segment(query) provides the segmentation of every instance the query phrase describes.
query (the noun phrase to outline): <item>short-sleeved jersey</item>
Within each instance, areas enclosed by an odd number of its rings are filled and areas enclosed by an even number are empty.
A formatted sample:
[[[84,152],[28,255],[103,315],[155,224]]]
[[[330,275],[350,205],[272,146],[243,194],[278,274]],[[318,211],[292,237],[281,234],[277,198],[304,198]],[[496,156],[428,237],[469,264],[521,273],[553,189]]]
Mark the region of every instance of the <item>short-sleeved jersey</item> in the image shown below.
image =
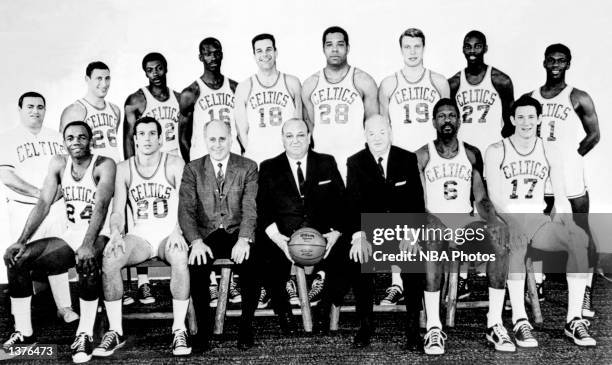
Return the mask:
[[[66,153],[60,133],[54,130],[43,127],[38,134],[33,134],[22,125],[19,125],[7,131],[0,136],[0,168],[10,169],[19,177],[28,183],[41,189],[51,160],[54,155]],[[35,204],[37,199],[20,194],[10,189],[6,189],[7,197],[12,200],[19,202],[31,204]]]
[[[145,96],[146,102],[146,107],[143,116],[147,116],[152,117],[158,121],[162,127],[162,143],[161,151],[179,155],[178,130],[179,103],[173,90],[169,89],[169,99],[163,102],[156,99],[146,87],[141,88],[141,89]]]
[[[426,207],[429,212],[434,213],[468,213],[472,211],[471,197],[472,179],[472,165],[469,160],[463,142],[459,141],[459,149],[456,156],[448,159],[441,157],[437,151],[433,141],[428,142],[429,160],[424,170],[425,189],[426,197]]]
[[[491,74],[492,67],[488,66],[484,77],[480,83],[473,85],[468,82],[464,69],[460,73],[460,84],[455,99],[458,108],[460,113],[461,121],[458,138],[478,148],[483,154],[490,144],[497,142],[501,137],[501,132],[503,125],[501,99],[497,91],[493,85]]]
[[[294,117],[296,109],[294,98],[299,96],[292,95],[289,91],[286,81],[286,75],[279,72],[278,77],[274,84],[269,87],[262,85],[257,76],[253,75],[250,80],[251,84],[251,89],[246,101],[246,105],[248,126],[248,144],[245,156],[253,160],[258,163],[275,156],[284,151],[281,135],[281,128],[284,122]]]
[[[133,213],[134,226],[133,231],[146,231],[149,235],[153,232],[159,232],[159,240],[164,238],[176,227],[178,212],[178,189],[167,179],[167,168],[168,154],[162,153],[159,163],[155,171],[151,176],[147,177],[141,174],[135,162],[135,157],[129,158],[130,180],[127,191],[129,204]]]
[[[119,115],[116,114],[110,102],[105,102],[105,106],[100,109],[92,105],[84,97],[76,101],[85,108],[86,112],[84,120],[91,128],[93,133],[92,142],[92,152],[112,159],[117,162],[122,160],[122,154],[118,143],[117,136],[119,125]]]
[[[61,185],[66,208],[67,224],[68,230],[81,231],[86,231],[87,229],[95,207],[95,203],[97,186],[93,176],[93,170],[98,157],[97,155],[93,155],[90,163],[82,177],[78,180],[73,177],[72,172],[73,165],[71,157],[67,157],[67,163],[61,179]]]
[[[237,130],[234,117],[234,107],[235,97],[230,85],[229,79],[225,76],[222,85],[219,89],[213,89],[209,87],[199,78],[195,79],[200,91],[199,96],[195,103],[194,107],[190,156],[190,161],[202,157],[208,153],[204,137],[204,128],[207,123],[213,120],[219,120],[230,123],[232,140],[231,153],[241,154],[240,147],[237,138]]]
[[[356,87],[354,81],[356,68],[351,66],[343,79],[335,83],[330,82],[326,76],[324,70],[320,70],[317,84],[310,96],[311,101],[314,107],[314,129],[313,133],[314,147],[316,151],[334,155],[342,176],[346,180],[346,159],[364,147],[363,126],[365,111],[362,96]]]
[[[503,203],[509,212],[514,213],[542,213],[546,207],[544,199],[544,193],[545,183],[549,176],[550,166],[547,160],[542,139],[537,138],[532,151],[526,154],[522,154],[518,152],[509,138],[502,139],[504,152],[504,156],[499,168],[503,178],[503,183],[501,195],[504,200]]]
[[[401,70],[395,74],[397,82],[396,87],[391,96],[389,102],[389,116],[391,123],[394,137],[393,141],[395,145],[413,152],[422,146],[428,141],[436,139],[436,132],[432,122],[433,108],[441,96],[439,91],[433,83],[430,70],[425,69],[421,77],[416,82],[409,82]]]

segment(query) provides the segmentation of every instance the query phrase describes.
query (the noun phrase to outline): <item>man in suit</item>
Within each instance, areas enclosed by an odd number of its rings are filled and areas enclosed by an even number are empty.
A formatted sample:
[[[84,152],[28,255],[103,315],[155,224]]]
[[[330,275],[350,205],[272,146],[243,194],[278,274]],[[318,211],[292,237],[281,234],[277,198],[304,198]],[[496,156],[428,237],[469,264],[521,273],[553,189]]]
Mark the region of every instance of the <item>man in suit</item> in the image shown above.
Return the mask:
[[[360,319],[360,328],[354,339],[354,347],[366,347],[370,342],[370,337],[373,332],[373,298],[374,294],[373,275],[361,273],[361,264],[367,261],[372,252],[372,247],[361,227],[361,213],[417,213],[426,212],[422,185],[420,179],[416,155],[406,150],[392,145],[392,130],[389,121],[380,115],[374,115],[365,120],[364,133],[367,144],[365,148],[349,158],[347,162],[347,198],[350,208],[350,217],[352,237],[349,255],[351,262],[346,271],[345,285],[353,284],[357,302],[357,312]],[[405,296],[407,315],[406,330],[408,346],[415,347],[418,343],[418,319],[422,304],[423,274],[402,274],[405,289],[413,292]]]
[[[298,119],[290,119],[282,126],[282,140],[285,151],[274,158],[263,161],[260,166],[259,189],[257,197],[258,213],[258,249],[262,249],[262,257],[266,257],[265,276],[282,332],[287,335],[292,332],[291,328],[289,300],[285,285],[289,277],[292,260],[288,252],[289,237],[299,228],[308,227],[316,229],[327,239],[327,245],[324,262],[327,267],[339,267],[333,263],[338,260],[337,252],[345,252],[340,246],[349,244],[340,238],[344,227],[344,201],[345,187],[334,159],[331,155],[322,154],[309,150],[311,132],[305,121]],[[329,305],[319,305],[321,313],[328,313]],[[327,298],[324,287],[323,302]]]
[[[240,276],[243,290],[242,313],[239,331],[238,349],[245,350],[253,346],[252,322],[257,301],[255,273],[251,251],[256,224],[257,166],[255,162],[230,152],[232,140],[229,124],[214,119],[205,126],[204,135],[209,154],[203,157],[190,162],[185,167],[179,194],[179,222],[185,237],[190,244],[189,264],[191,279],[191,293],[198,322],[199,333],[194,346],[201,346],[205,352],[208,348],[208,337],[210,330],[210,316],[208,283],[212,264],[214,258],[230,258],[237,264],[234,269]]]

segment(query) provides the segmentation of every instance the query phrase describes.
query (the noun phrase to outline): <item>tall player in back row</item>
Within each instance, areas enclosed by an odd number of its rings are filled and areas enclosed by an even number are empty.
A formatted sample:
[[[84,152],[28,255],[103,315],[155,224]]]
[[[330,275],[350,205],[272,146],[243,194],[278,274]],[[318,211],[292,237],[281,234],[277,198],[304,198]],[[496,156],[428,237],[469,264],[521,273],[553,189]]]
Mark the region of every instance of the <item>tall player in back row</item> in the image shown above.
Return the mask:
[[[578,226],[589,233],[588,215],[590,202],[585,178],[583,157],[596,146],[600,138],[599,124],[593,101],[589,95],[583,91],[566,84],[565,75],[570,66],[572,56],[569,48],[562,44],[554,44],[547,47],[545,51],[543,65],[546,71],[546,81],[544,85],[528,94],[532,96],[542,104],[542,121],[538,130],[538,134],[543,140],[545,144],[551,144],[562,154],[566,196],[569,200],[573,213],[577,213],[574,218]],[[593,269],[597,262],[597,256],[594,242],[590,235],[589,244],[589,264],[591,272],[587,281],[583,306],[583,316],[591,318],[595,315],[592,306],[591,284],[593,277]],[[554,200],[551,187],[547,184],[545,192],[547,200],[547,211],[551,210]]]
[[[251,43],[254,56],[258,69],[257,73],[240,83],[236,90],[235,107],[234,111],[239,137],[245,150],[245,156],[259,163],[280,154],[284,149],[279,137],[283,122],[290,119],[302,117],[301,84],[297,77],[277,71],[276,63],[278,54],[274,36],[270,34],[259,34],[252,39]]]
[[[64,109],[60,119],[60,132],[63,132],[66,125],[73,121],[83,121],[89,125],[93,132],[92,143],[92,152],[112,159],[116,162],[122,160],[121,151],[118,145],[117,136],[119,128],[121,114],[118,106],[105,100],[107,94],[110,87],[111,79],[109,67],[102,62],[98,61],[89,64],[86,68],[86,73],[85,80],[87,84],[87,93],[84,98],[79,99]]]
[[[208,153],[204,139],[204,125],[213,120],[219,120],[230,123],[232,134],[232,152],[241,154],[240,144],[238,143],[234,117],[235,94],[237,82],[221,74],[221,68],[223,57],[222,44],[215,38],[209,37],[202,40],[199,45],[199,59],[202,63],[204,70],[202,75],[181,92],[180,100],[181,114],[181,120],[179,129],[181,154],[185,162],[191,161],[204,156]]]
[[[312,132],[315,150],[321,153],[333,154],[342,177],[346,182],[346,162],[348,157],[363,148],[363,124],[365,119],[378,113],[377,88],[375,81],[368,73],[348,64],[347,59],[350,50],[349,37],[345,30],[337,26],[331,26],[324,31],[322,39],[323,51],[326,58],[326,66],[321,70],[305,80],[302,95],[302,100],[306,109],[308,119]]]

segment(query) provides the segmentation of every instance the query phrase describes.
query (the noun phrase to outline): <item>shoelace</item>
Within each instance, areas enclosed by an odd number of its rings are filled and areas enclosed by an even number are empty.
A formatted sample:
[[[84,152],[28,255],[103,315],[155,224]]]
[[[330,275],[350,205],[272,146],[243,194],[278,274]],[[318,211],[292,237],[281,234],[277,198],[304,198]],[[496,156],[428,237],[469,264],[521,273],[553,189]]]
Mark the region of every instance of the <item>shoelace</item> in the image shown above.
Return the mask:
[[[15,331],[17,332],[12,333],[10,337],[4,344],[5,347],[9,347],[14,345],[17,341],[17,340],[24,341],[24,336],[19,331]]]
[[[113,331],[108,331],[104,336],[99,346],[105,348],[105,349],[110,347],[112,343],[118,336],[117,332]]]
[[[396,296],[401,295],[401,293],[400,288],[394,285],[386,289],[386,298],[384,299],[390,300],[394,299]]]
[[[236,283],[233,281],[231,282],[230,283],[230,287],[229,292],[232,297],[239,295],[240,295],[240,293],[237,288],[238,287]]]
[[[286,286],[286,290],[290,297],[298,296],[297,295],[295,285],[292,280],[291,280],[287,282]]]
[[[586,289],[583,301],[583,308],[590,309],[591,309],[592,305],[592,300],[591,291],[588,289]]]
[[[143,285],[142,288],[142,297],[148,297],[152,295],[151,293],[151,289],[150,289],[149,285]]]
[[[324,285],[324,281],[321,279],[318,278],[313,281],[311,289],[309,293],[309,298],[311,299],[317,295],[322,291]]]
[[[515,327],[515,331],[519,332],[523,338],[532,338],[533,336],[531,332],[533,328],[529,323],[525,321],[520,321]],[[518,326],[517,330],[516,326]]]
[[[587,329],[590,325],[589,321],[585,319],[576,319],[578,320],[573,320],[570,324],[570,329],[573,333],[578,332],[579,337],[591,337],[588,333]]]
[[[447,335],[441,330],[437,329],[433,329],[433,330],[428,331],[424,338],[425,342],[428,342],[430,346],[434,345],[439,347],[443,347],[443,342],[447,339]]]
[[[502,325],[498,324],[497,324],[493,326],[493,328],[494,332],[502,342],[511,342],[511,340],[507,331]]]
[[[187,339],[185,331],[181,330],[177,330],[174,332],[174,336],[173,347],[187,347]]]
[[[209,291],[211,299],[217,298],[218,296],[218,290],[216,285],[211,285],[213,286],[209,286]]]
[[[77,337],[71,346],[71,349],[76,350],[76,352],[85,352],[86,342],[89,336],[86,333],[82,332],[77,335]]]
[[[259,302],[263,302],[266,299],[267,293],[265,289],[262,289],[260,293]]]

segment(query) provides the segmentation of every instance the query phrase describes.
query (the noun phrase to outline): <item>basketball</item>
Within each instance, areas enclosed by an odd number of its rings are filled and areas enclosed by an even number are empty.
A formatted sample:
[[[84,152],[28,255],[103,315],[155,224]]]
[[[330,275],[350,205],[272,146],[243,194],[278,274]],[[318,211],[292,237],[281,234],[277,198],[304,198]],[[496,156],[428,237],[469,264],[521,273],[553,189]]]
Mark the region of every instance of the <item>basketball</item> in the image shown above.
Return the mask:
[[[289,253],[297,265],[298,264],[304,266],[311,266],[320,262],[324,255],[327,243],[324,237],[315,229],[305,227],[297,230],[292,235],[288,245]]]

